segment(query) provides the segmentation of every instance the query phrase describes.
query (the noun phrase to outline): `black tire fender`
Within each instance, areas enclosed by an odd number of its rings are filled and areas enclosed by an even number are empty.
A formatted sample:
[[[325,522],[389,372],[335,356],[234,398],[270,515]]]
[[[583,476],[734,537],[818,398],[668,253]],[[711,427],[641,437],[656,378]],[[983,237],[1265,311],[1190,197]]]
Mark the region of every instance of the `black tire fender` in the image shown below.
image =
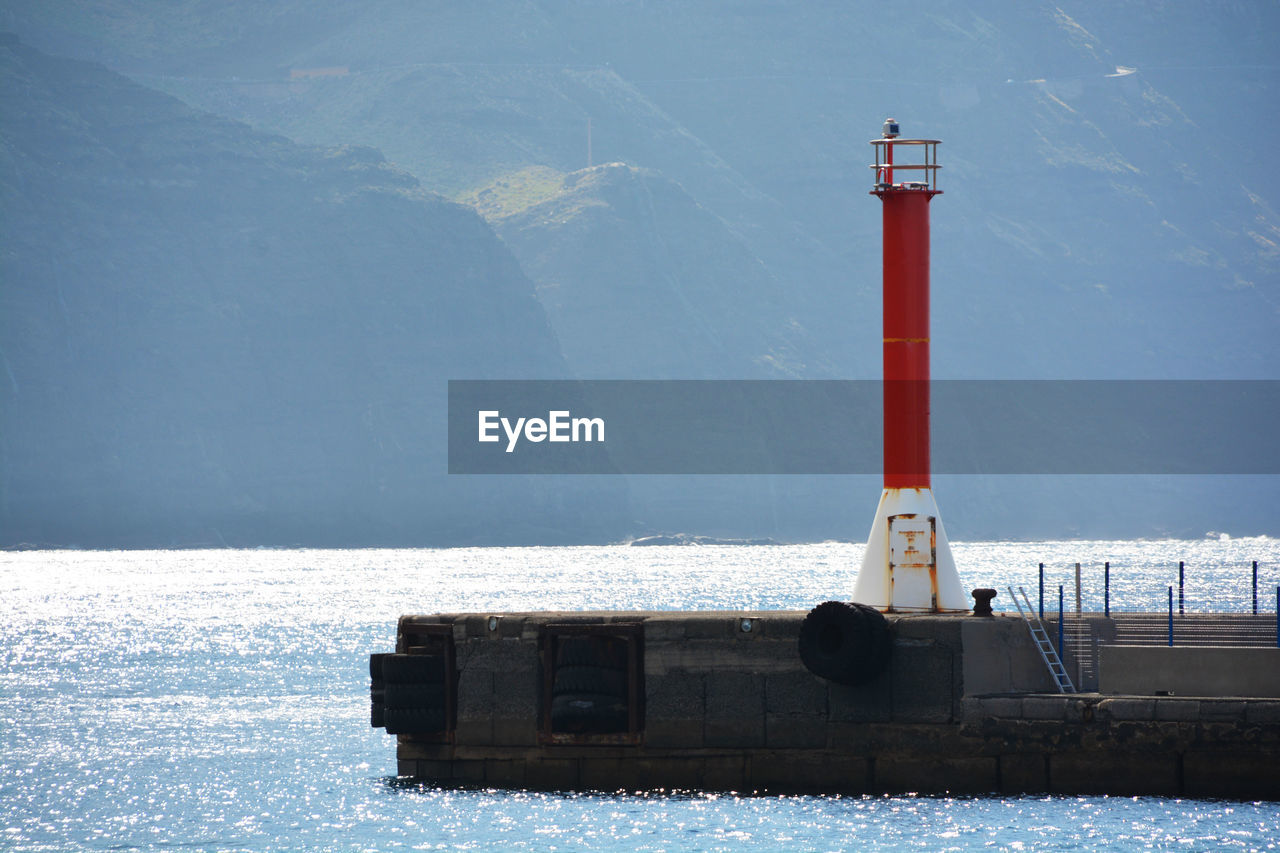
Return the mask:
[[[440,684],[444,682],[445,668],[444,656],[437,655],[384,654],[381,659],[382,679],[385,683],[418,684]],[[371,669],[374,662],[371,655]]]
[[[428,734],[442,732],[445,727],[445,713],[443,707],[430,709],[420,708],[405,709],[386,707],[383,712],[385,727],[387,734]]]
[[[387,709],[442,709],[444,705],[444,684],[416,684],[386,683],[383,693],[383,703]]]
[[[593,666],[623,670],[627,669],[627,663],[624,642],[615,637],[586,635],[576,636],[561,636],[557,641],[555,663],[557,667],[576,666]]]
[[[553,731],[572,733],[609,733],[626,732],[628,728],[628,712],[626,704],[618,697],[602,694],[582,693],[557,696],[552,700],[550,712]]]
[[[556,667],[552,692],[553,697],[568,694],[600,694],[624,698],[627,694],[627,673],[610,667],[575,665]]]
[[[820,677],[843,685],[858,685],[873,680],[887,668],[892,646],[891,632],[886,618],[876,609],[862,604],[828,601],[812,609],[802,623],[799,636],[799,650],[802,661],[809,670]]]

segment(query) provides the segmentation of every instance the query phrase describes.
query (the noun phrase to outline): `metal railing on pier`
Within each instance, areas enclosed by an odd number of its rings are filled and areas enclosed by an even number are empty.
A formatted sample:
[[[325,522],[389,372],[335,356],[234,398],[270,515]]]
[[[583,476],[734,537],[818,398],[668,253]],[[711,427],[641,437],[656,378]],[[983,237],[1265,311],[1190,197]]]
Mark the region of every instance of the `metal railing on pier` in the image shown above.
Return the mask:
[[[1170,633],[1170,621],[1168,613],[1112,613],[1117,635],[1111,642],[1117,645],[1173,645],[1194,646],[1277,647],[1276,616],[1269,613],[1255,615],[1246,613],[1196,613],[1172,614],[1172,639]]]
[[[1115,602],[1111,585],[1118,575],[1124,580],[1125,568],[1107,563],[1084,570],[1078,562],[1064,584],[1055,582],[1046,589],[1045,564],[1039,564],[1038,606],[1032,605],[1054,645],[1062,665],[1079,691],[1098,690],[1100,648],[1105,645],[1264,648],[1280,648],[1280,586],[1270,586],[1272,566],[1263,585],[1259,584],[1259,564],[1245,565],[1248,581],[1240,583],[1234,567],[1216,566],[1217,580],[1194,577],[1184,561],[1176,565],[1176,584],[1167,585],[1156,597],[1126,583],[1124,601]],[[1222,569],[1231,569],[1232,575],[1223,583]],[[1133,610],[1135,597],[1144,611]],[[1175,567],[1170,564],[1171,581]],[[1087,585],[1081,578],[1095,581]]]
[[[1197,576],[1194,568],[1181,561],[1176,563],[1176,584],[1170,584],[1155,595],[1136,588],[1128,578],[1119,602],[1113,592],[1113,580],[1128,573],[1124,566],[1088,566],[1084,572],[1080,563],[1074,564],[1074,583],[1058,583],[1055,597],[1052,588],[1046,589],[1046,564],[1039,564],[1039,615],[1047,622],[1063,626],[1061,633],[1076,620],[1109,619],[1115,632],[1101,641],[1121,645],[1187,645],[1253,647],[1280,647],[1280,585],[1272,585],[1275,568],[1270,566],[1260,585],[1258,562],[1242,567],[1247,574],[1242,579],[1233,566],[1214,566],[1207,579]],[[1173,581],[1174,565],[1170,565],[1170,577]]]

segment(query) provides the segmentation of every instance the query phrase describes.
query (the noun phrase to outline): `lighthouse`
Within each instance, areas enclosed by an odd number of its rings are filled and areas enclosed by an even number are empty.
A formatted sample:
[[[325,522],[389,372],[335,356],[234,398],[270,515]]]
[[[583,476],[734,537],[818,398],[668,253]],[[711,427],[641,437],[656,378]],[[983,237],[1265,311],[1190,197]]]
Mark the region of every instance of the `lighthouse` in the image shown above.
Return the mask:
[[[932,491],[930,477],[930,333],[929,310],[930,280],[930,202],[942,192],[937,189],[937,140],[901,138],[898,122],[892,118],[885,121],[881,138],[870,141],[875,153],[873,194],[882,202],[883,240],[883,488],[852,595],[853,601],[891,612],[965,611],[969,609]]]

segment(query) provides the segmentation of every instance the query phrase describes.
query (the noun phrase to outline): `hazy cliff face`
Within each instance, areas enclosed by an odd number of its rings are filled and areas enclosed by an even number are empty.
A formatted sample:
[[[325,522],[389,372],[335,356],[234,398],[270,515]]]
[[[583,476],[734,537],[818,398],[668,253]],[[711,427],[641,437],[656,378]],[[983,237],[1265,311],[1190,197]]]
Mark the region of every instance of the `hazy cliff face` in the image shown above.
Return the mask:
[[[314,150],[203,114],[92,65],[54,59],[12,42],[0,47],[3,114],[0,173],[5,222],[0,299],[3,519],[5,542],[82,542],[90,544],[431,540],[450,536],[453,508],[479,496],[501,517],[505,498],[490,486],[445,483],[443,428],[445,382],[450,378],[554,377],[565,374],[558,347],[529,281],[477,214],[421,191],[414,179],[367,149]]]
[[[159,471],[226,470],[216,459],[249,457],[274,501],[339,507],[413,528],[423,500],[417,472],[443,447],[418,441],[421,420],[441,417],[427,390],[441,377],[549,375],[664,377],[877,377],[880,367],[880,208],[868,189],[869,139],[891,113],[909,134],[941,137],[942,190],[933,207],[933,375],[940,377],[1273,377],[1280,362],[1280,174],[1269,155],[1277,124],[1272,3],[906,2],[870,14],[855,4],[508,2],[478,4],[283,2],[262,6],[206,2],[0,3],[0,24],[47,50],[101,61],[204,110],[244,121],[273,137],[176,109],[154,92],[25,68],[6,69],[3,168],[7,304],[25,306],[4,329],[7,393],[31,393],[33,375],[60,389],[13,426],[32,446],[62,436],[97,484],[67,491],[109,505],[124,488],[147,493],[141,467],[90,442],[76,415],[96,405],[167,460]],[[1232,529],[1203,515],[1240,502],[1213,492],[1159,486],[1043,483],[1035,503],[995,482],[959,486],[960,537],[1105,529],[1124,536],[1135,504],[1147,508],[1149,532]],[[636,517],[706,531],[698,517],[802,519],[806,535],[862,537],[860,514],[850,527],[841,497],[809,486],[718,484],[678,483]],[[260,506],[232,475],[208,474],[210,506]],[[166,405],[186,412],[174,434],[203,435],[200,456],[148,431],[174,419]],[[488,205],[484,192],[509,189],[540,169],[544,185],[515,204]],[[317,489],[295,472],[348,466],[343,488]],[[510,252],[476,218],[422,194],[422,187],[476,207]],[[488,491],[475,507],[441,497],[464,526],[497,499]],[[558,513],[560,481],[543,481],[529,502]],[[236,379],[212,385],[185,380],[190,363]],[[125,324],[117,335],[75,316],[84,307]],[[333,412],[303,421],[271,413],[332,404]],[[719,528],[719,533],[786,535],[782,528]],[[22,481],[43,489],[48,477],[32,462]],[[1249,483],[1249,507],[1275,505]],[[329,153],[294,143],[343,147]]]
[[[1277,84],[1270,36],[1280,24],[1273,4],[1191,3],[908,2],[870,14],[853,4],[803,8],[778,0],[726,4],[528,3],[517,0],[486,6],[383,2],[354,15],[341,3],[279,3],[268,9],[189,2],[164,7],[128,0],[114,4],[8,4],[7,25],[64,52],[106,59],[191,102],[307,142],[373,145],[436,191],[462,197],[535,164],[564,172],[615,161],[659,172],[727,225],[783,292],[782,310],[812,338],[792,360],[811,374],[869,376],[877,373],[878,207],[867,196],[869,139],[891,113],[909,134],[941,137],[943,196],[934,207],[935,331],[940,376],[1270,376],[1280,358],[1274,339],[1280,301],[1280,181],[1264,141],[1275,136]],[[567,248],[545,278],[625,276],[626,269],[598,269]],[[651,232],[639,212],[613,211],[630,235]],[[342,76],[290,79],[293,70],[347,68]],[[646,370],[646,354],[636,349],[635,372]]]
[[[539,201],[514,209],[503,208],[502,197],[508,181],[477,194],[488,218],[537,285],[539,297],[577,374],[585,378],[788,378],[813,369],[798,359],[814,349],[812,337],[788,311],[789,299],[784,287],[720,218],[701,207],[673,181],[619,164],[609,164],[559,177]]]

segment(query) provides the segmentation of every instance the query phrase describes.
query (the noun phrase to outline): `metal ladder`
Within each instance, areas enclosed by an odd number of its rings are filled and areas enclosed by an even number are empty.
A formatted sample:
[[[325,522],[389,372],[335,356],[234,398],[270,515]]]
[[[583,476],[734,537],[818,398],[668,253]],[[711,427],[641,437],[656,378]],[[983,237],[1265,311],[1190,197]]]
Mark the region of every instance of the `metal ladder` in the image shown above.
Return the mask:
[[[1022,598],[1021,603],[1011,587],[1008,588],[1020,615],[1027,625],[1038,651],[1048,667],[1051,674],[1060,693],[1073,693],[1077,692],[1063,664],[1040,619],[1031,605],[1023,587],[1019,585],[1018,590]]]

